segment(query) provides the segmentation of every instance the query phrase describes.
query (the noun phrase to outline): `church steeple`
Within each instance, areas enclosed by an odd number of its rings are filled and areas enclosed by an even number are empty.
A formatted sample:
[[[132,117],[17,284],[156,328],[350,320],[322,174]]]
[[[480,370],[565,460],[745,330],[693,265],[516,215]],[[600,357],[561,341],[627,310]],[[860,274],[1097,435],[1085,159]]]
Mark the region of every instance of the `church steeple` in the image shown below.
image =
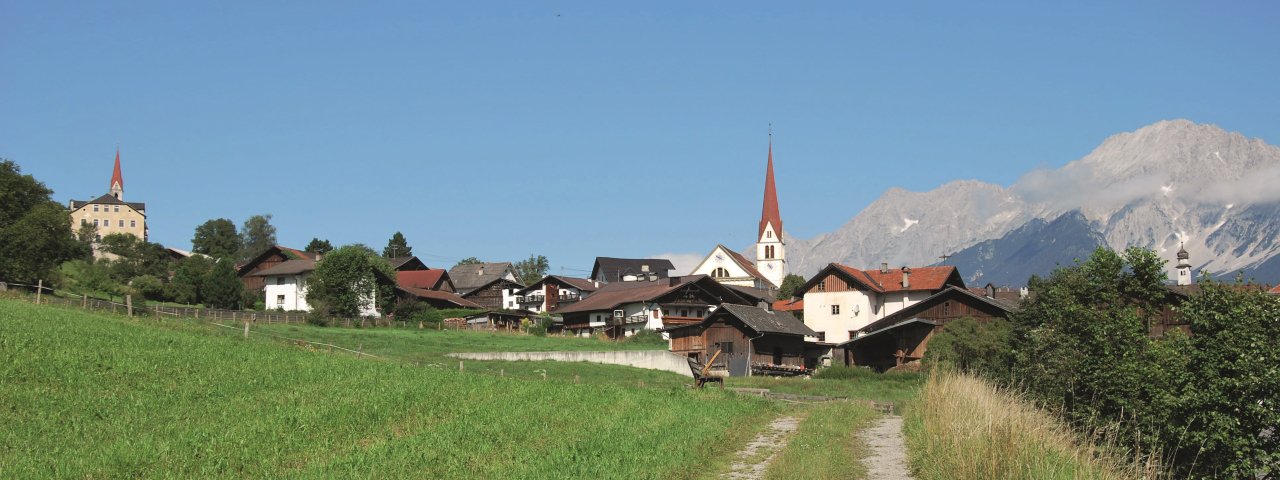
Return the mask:
[[[115,160],[113,173],[110,184],[109,194],[118,199],[122,199],[123,191],[123,183],[121,170],[120,155],[119,149],[117,149]]]
[[[1185,245],[1182,245],[1176,256],[1178,261],[1176,266],[1177,276],[1176,281],[1177,285],[1191,285],[1193,281],[1191,273],[1192,267],[1189,261],[1189,254],[1185,249]]]
[[[758,229],[756,267],[775,287],[780,286],[786,274],[785,245],[783,237],[783,230],[776,190],[772,152],[772,132],[770,132],[762,214]]]

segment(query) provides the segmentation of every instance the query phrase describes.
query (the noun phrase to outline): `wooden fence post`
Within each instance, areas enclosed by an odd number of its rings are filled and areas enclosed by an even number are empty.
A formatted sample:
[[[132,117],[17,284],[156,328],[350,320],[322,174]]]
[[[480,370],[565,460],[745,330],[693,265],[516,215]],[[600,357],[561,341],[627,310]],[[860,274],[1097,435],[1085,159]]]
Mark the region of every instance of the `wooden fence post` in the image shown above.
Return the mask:
[[[244,321],[244,337],[247,339],[249,336],[249,330],[250,326],[248,321]]]
[[[464,372],[464,363],[461,359],[459,362],[459,372]]]
[[[357,359],[361,358],[363,356],[363,352],[362,343],[359,343],[357,349]]]
[[[82,309],[87,309],[87,294],[83,294],[85,295],[82,295]]]
[[[126,305],[127,313],[128,317],[133,318],[133,307],[132,303],[131,294],[126,296]]]
[[[43,288],[43,281],[41,278],[38,282],[36,302],[38,306],[41,302],[41,300]]]

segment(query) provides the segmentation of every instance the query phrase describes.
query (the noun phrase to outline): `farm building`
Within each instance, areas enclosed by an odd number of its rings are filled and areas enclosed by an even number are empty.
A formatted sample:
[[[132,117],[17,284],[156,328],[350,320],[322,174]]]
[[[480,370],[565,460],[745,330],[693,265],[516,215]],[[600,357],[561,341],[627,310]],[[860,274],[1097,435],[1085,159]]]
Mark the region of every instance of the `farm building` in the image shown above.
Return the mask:
[[[806,373],[816,365],[816,359],[808,358],[805,337],[816,333],[788,313],[772,311],[753,306],[723,304],[700,322],[684,324],[662,329],[670,335],[670,351],[687,356],[701,362],[707,362],[719,351],[713,366],[727,369],[731,376],[774,374],[794,375]]]
[[[548,275],[537,282],[516,292],[519,307],[536,313],[553,312],[560,306],[574,303],[588,296],[599,288],[599,283],[587,279],[553,275]]]
[[[954,266],[940,266],[892,269],[885,263],[877,270],[862,270],[832,262],[794,293],[803,298],[804,322],[816,331],[818,342],[840,343],[852,339],[855,333],[869,325],[938,293],[951,286],[965,288],[962,278]]]
[[[992,290],[988,289],[991,295],[978,295],[963,287],[951,286],[905,308],[867,325],[858,331],[856,337],[836,347],[843,350],[844,364],[849,365],[867,366],[881,371],[923,358],[929,341],[942,326],[951,321],[962,318],[972,318],[980,321],[1006,317],[1017,305],[1017,300],[997,299]]]
[[[632,335],[643,329],[654,330],[665,327],[702,321],[718,305],[728,303],[744,305],[755,304],[742,293],[717,282],[704,274],[642,281],[624,281],[603,285],[589,296],[575,303],[560,306],[555,312],[563,317],[565,329],[579,336],[588,336],[600,330],[613,338]]]

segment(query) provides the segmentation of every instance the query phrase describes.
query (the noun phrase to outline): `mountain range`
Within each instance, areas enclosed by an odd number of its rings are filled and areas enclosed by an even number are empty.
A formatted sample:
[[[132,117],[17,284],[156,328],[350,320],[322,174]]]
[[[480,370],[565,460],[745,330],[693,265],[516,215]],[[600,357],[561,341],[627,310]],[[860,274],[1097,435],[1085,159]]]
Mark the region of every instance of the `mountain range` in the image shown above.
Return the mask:
[[[1263,282],[1280,281],[1280,148],[1218,127],[1184,120],[1170,120],[1111,136],[1089,154],[1060,168],[1030,171],[1009,187],[973,180],[957,180],[922,193],[892,187],[838,230],[809,239],[790,238],[787,247],[790,271],[809,277],[831,261],[861,268],[878,267],[883,261],[895,266],[957,265],[968,284],[1023,285],[1031,274],[1045,275],[1057,266],[1085,258],[1098,245],[1121,249],[1131,246],[1152,248],[1168,259],[1171,273],[1179,247],[1188,250],[1195,270],[1232,278],[1239,272]]]

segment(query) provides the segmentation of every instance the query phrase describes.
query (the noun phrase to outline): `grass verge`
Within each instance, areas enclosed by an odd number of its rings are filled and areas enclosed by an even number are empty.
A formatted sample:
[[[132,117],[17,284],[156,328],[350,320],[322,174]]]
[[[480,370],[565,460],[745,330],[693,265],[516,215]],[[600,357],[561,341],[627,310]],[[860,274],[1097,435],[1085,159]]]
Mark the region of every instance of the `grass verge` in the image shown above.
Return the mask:
[[[820,404],[811,407],[783,451],[772,460],[765,473],[765,479],[856,479],[865,478],[867,472],[861,461],[868,453],[868,447],[858,436],[859,431],[867,427],[876,416],[866,402],[839,401]]]
[[[1015,394],[972,376],[935,370],[929,377],[915,404],[904,415],[904,431],[913,472],[921,480],[964,478],[1009,479],[1115,479],[1142,477],[1140,473],[1123,462],[1091,447],[1069,428],[1050,415],[1034,407]]]
[[[731,455],[743,432],[755,430],[779,409],[769,402],[704,391],[530,381],[328,354],[270,340],[213,334],[209,326],[185,321],[136,320],[0,299],[0,443],[0,478],[234,477],[533,478],[693,478],[713,459]]]

